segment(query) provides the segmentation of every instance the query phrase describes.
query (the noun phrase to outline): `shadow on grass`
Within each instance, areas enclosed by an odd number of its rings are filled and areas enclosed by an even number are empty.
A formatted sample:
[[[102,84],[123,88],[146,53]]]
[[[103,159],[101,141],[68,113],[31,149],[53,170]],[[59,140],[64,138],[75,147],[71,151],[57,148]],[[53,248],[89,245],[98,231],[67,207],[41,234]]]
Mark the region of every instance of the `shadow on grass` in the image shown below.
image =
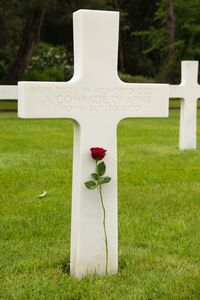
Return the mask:
[[[61,268],[62,272],[68,275],[70,275],[70,260],[69,258],[65,258],[67,259],[61,263]],[[127,263],[125,258],[123,257],[119,257],[119,268],[118,273],[123,273],[121,272],[127,268]]]
[[[61,268],[62,272],[68,275],[70,275],[70,259],[68,258],[61,264]]]
[[[118,272],[121,273],[126,269],[127,269],[127,262],[125,257],[120,256],[119,259],[119,265]]]

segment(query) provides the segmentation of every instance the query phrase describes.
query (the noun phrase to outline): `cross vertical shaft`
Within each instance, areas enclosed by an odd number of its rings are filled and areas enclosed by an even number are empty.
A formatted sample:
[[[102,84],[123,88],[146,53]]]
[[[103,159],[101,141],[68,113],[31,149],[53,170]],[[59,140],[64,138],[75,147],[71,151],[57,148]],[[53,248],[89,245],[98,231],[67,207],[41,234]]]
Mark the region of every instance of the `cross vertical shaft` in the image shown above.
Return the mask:
[[[97,190],[88,191],[84,185],[84,182],[90,179],[90,174],[95,171],[95,165],[90,156],[90,147],[102,147],[107,149],[107,173],[112,179],[109,185],[103,186],[103,190],[106,212],[106,225],[108,240],[108,255],[109,253],[108,268],[109,272],[117,272],[118,266],[118,245],[117,210],[117,162],[116,119],[105,115],[104,118],[95,112],[90,115],[88,119],[84,118],[75,123],[74,134],[74,154],[73,177],[72,206],[71,249],[71,265],[70,263],[71,274],[79,277],[88,272],[105,273],[106,254],[103,227],[103,217],[101,204]],[[74,13],[74,78],[79,80],[82,85],[93,88],[98,87],[100,83],[104,87],[109,86],[118,81],[117,68],[119,12],[95,12],[81,10]]]
[[[117,71],[118,53],[118,38],[119,16],[118,12],[93,11],[91,15],[91,11],[87,10],[80,10],[75,12],[73,17],[74,25],[74,77],[81,79],[81,81],[88,84],[88,82],[99,85],[99,81],[103,84],[112,79],[118,79]]]
[[[191,98],[191,96],[188,98],[183,99],[185,100],[181,100],[180,113],[180,118],[179,139],[179,148],[180,150],[191,149],[196,149],[197,144],[196,140],[197,124],[197,98]]]
[[[95,171],[95,161],[91,158],[89,149],[94,146],[101,146],[107,150],[107,154],[104,160],[107,167],[106,174],[112,178],[111,182],[107,185],[102,186],[104,201],[106,212],[106,225],[108,240],[108,245],[109,261],[108,268],[109,272],[117,272],[118,264],[118,246],[117,211],[117,151],[116,128],[116,123],[107,122],[99,118],[83,124],[76,124],[74,135],[74,154],[73,177],[72,208],[71,246],[71,274],[80,277],[88,272],[105,273],[105,268],[106,258],[103,225],[103,213],[98,192],[96,189],[92,191],[87,190],[83,183],[90,179],[90,174]],[[92,127],[90,122],[94,122],[95,128]]]

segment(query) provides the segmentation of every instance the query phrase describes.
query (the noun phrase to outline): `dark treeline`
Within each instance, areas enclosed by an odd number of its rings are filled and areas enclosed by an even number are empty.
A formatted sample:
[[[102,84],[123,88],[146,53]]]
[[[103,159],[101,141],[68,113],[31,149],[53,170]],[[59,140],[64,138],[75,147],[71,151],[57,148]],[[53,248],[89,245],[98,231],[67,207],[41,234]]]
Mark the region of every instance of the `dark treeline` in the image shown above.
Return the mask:
[[[128,1],[122,0],[32,0],[0,0],[0,81],[5,84],[14,84],[19,80],[60,80],[69,79],[73,72],[73,50],[72,27],[72,13],[80,8],[89,9],[116,10],[120,12],[120,24],[119,65],[119,72],[125,74],[125,80],[134,80],[134,76],[142,80],[156,80],[175,83],[180,80],[180,60],[200,60],[200,0],[132,0]]]

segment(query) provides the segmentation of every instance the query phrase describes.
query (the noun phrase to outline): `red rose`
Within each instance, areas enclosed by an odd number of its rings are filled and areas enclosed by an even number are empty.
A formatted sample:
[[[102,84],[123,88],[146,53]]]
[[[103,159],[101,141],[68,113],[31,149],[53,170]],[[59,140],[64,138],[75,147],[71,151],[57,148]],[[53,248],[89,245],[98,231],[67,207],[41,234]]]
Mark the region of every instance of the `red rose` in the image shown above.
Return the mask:
[[[102,160],[106,154],[106,152],[107,150],[102,148],[96,147],[92,147],[94,148],[90,148],[92,158],[95,160]]]

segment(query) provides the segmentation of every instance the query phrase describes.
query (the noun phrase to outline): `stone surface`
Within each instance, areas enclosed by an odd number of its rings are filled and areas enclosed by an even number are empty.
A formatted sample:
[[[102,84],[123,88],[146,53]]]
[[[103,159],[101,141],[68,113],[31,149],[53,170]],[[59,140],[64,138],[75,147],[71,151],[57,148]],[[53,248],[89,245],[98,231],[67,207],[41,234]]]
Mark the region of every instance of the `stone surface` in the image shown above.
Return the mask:
[[[179,147],[181,150],[190,149],[196,149],[196,138],[197,116],[197,101],[200,96],[200,86],[198,83],[198,61],[182,61],[181,64],[181,85],[170,85],[170,98],[183,98],[181,101],[180,121],[179,140]]]
[[[115,12],[80,10],[74,13],[74,55],[75,69],[73,78],[67,83],[37,82],[19,82],[19,101],[18,105],[19,117],[24,118],[70,118],[74,120],[74,142],[73,165],[72,212],[71,239],[71,274],[80,277],[89,272],[96,272],[100,274],[105,272],[105,248],[102,221],[102,211],[97,190],[88,191],[83,183],[89,179],[89,175],[94,169],[94,162],[90,156],[89,149],[94,146],[102,147],[108,150],[104,161],[107,166],[106,174],[112,178],[111,182],[103,187],[103,192],[106,210],[109,257],[109,272],[117,273],[118,267],[117,195],[117,136],[116,131],[118,123],[124,118],[143,117],[168,117],[169,84],[131,84],[122,82],[118,77],[117,68],[118,40],[119,13]]]
[[[14,100],[18,99],[18,87],[13,85],[0,85],[0,100]]]

